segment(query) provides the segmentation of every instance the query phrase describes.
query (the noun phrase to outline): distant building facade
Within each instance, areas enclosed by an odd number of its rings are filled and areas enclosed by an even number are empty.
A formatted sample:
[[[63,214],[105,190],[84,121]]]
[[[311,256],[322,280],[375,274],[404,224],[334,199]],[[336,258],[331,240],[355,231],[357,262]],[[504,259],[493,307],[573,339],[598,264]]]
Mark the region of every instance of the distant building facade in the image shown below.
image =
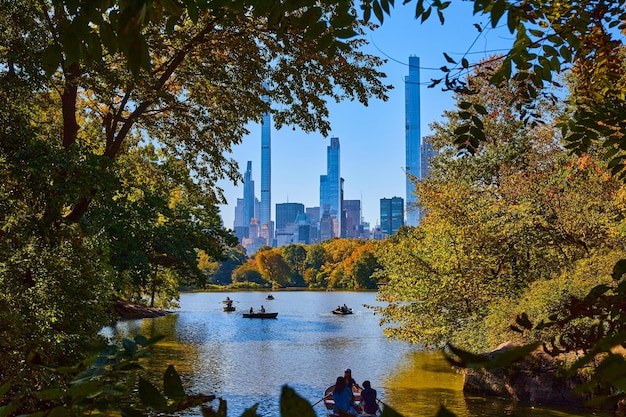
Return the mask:
[[[380,200],[380,227],[382,235],[391,236],[404,224],[404,200],[400,197],[393,197],[392,199],[384,198]]]
[[[255,210],[255,186],[254,181],[252,178],[252,161],[248,161],[246,170],[244,176],[244,185],[243,208],[243,225],[247,227],[250,223],[251,219],[256,217]]]
[[[343,200],[342,204],[343,208],[342,212],[343,216],[341,223],[342,228],[342,232],[341,236],[347,238],[360,238],[362,230],[360,229],[361,223],[361,200]]]
[[[271,117],[270,113],[264,113],[262,117],[261,136],[261,197],[260,210],[258,218],[262,232],[262,236],[267,239],[267,244],[270,244],[273,234],[273,224],[271,220]],[[262,99],[267,102],[270,99],[265,95]]]
[[[296,218],[300,215],[305,213],[305,208],[303,204],[299,203],[280,203],[276,205],[276,231],[285,229],[288,225],[292,225],[296,223]]]
[[[341,206],[342,180],[340,174],[340,146],[338,138],[333,137],[330,144],[327,148],[327,175],[320,175],[320,239],[325,240],[334,237],[339,237],[341,232]],[[325,226],[332,225],[332,230],[328,234],[326,230],[322,233],[322,222],[326,214],[330,218],[326,220]]]
[[[417,226],[419,223],[419,211],[417,208],[417,197],[412,177],[417,178],[421,178],[421,142],[420,119],[420,61],[418,56],[409,56],[409,75],[405,77],[405,142],[406,172],[407,176],[406,181],[406,207],[407,211],[406,216],[407,219],[406,224],[410,226]]]

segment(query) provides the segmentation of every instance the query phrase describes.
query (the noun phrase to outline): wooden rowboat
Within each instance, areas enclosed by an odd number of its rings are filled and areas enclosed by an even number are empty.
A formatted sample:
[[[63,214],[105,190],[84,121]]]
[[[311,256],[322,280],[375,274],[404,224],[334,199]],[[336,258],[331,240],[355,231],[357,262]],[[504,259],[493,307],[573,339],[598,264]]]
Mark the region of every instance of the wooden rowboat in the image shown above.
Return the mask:
[[[259,318],[263,319],[268,318],[276,318],[278,314],[277,312],[256,312],[252,313],[244,313],[243,316],[245,318]]]
[[[332,385],[324,391],[324,403],[327,413],[327,417],[340,417],[333,412],[334,405],[333,394],[334,389],[336,385]],[[357,388],[353,386],[353,406],[356,410],[360,410],[361,392],[361,388]],[[381,413],[380,407],[376,414],[358,414],[359,417],[379,417]]]

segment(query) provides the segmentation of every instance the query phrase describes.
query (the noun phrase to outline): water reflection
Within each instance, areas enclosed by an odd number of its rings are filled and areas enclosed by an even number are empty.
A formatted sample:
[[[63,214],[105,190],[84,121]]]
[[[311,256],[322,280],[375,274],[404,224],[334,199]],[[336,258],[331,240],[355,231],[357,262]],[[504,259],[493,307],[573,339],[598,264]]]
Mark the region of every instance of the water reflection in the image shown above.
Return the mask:
[[[279,292],[273,301],[264,300],[267,294],[262,292],[198,293],[182,295],[180,311],[162,318],[123,322],[104,330],[104,334],[117,342],[123,337],[164,335],[165,339],[154,348],[153,357],[143,361],[154,381],[160,381],[167,366],[172,363],[181,375],[184,385],[192,392],[214,394],[228,401],[228,416],[237,417],[254,404],[259,403],[258,414],[265,417],[279,416],[279,396],[283,385],[287,384],[312,404],[322,398],[324,389],[333,384],[346,368],[351,368],[358,383],[369,378],[381,399],[407,417],[434,417],[442,404],[461,417],[515,415],[554,416],[555,410],[522,409],[509,402],[466,398],[462,392],[462,376],[453,371],[440,354],[422,352],[416,347],[402,342],[386,340],[375,315],[362,305],[377,305],[374,292]],[[242,313],[252,306],[256,309],[263,305],[269,311],[279,311],[278,318],[267,320],[243,318]],[[349,316],[333,315],[331,310],[345,303],[356,312]],[[221,301],[227,296],[236,301],[236,312],[223,312]],[[326,416],[323,403],[314,407],[318,416]]]

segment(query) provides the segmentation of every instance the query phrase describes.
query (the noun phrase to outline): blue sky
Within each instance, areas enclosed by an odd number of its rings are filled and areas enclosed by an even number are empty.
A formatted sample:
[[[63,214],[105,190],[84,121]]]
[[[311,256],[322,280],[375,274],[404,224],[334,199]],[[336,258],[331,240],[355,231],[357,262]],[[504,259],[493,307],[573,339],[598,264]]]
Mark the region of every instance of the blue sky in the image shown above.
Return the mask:
[[[379,202],[381,198],[405,197],[405,175],[403,169],[405,163],[404,100],[404,76],[408,75],[408,58],[412,55],[420,56],[421,102],[421,136],[431,133],[430,124],[442,120],[443,111],[453,108],[452,93],[441,91],[440,87],[428,88],[431,78],[441,78],[443,73],[437,69],[448,64],[443,55],[444,51],[458,62],[465,54],[470,62],[493,54],[512,44],[512,37],[505,28],[488,29],[479,34],[473,23],[489,28],[487,16],[472,16],[473,2],[454,2],[446,11],[443,27],[434,13],[424,24],[413,18],[415,2],[404,5],[398,4],[380,27],[368,35],[369,45],[363,50],[388,60],[381,70],[388,75],[385,82],[394,86],[387,102],[372,100],[367,107],[357,102],[330,103],[331,136],[339,138],[341,149],[341,175],[344,179],[344,199],[361,199],[363,219],[373,227],[379,223]],[[308,207],[319,206],[319,176],[326,173],[326,148],[331,141],[320,134],[309,134],[287,127],[280,130],[272,129],[272,219],[275,220],[275,207],[276,203],[293,202],[301,203]],[[251,125],[249,134],[230,156],[238,161],[242,174],[248,160],[252,161],[256,197],[260,199],[260,180],[261,130],[259,125]],[[219,206],[225,227],[233,228],[235,201],[243,196],[243,185],[235,186],[223,180],[219,185],[224,189],[228,204]]]

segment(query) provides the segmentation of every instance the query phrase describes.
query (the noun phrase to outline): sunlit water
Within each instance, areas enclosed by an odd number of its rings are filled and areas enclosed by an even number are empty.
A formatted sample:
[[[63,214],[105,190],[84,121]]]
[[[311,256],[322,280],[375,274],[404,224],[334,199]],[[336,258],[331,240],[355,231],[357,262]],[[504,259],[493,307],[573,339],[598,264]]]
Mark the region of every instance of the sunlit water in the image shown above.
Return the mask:
[[[434,417],[441,404],[461,417],[518,416],[562,416],[585,415],[589,413],[517,406],[510,402],[490,399],[468,398],[462,394],[462,377],[451,368],[439,353],[422,352],[419,347],[386,339],[379,324],[379,317],[363,305],[377,305],[374,292],[294,292],[274,292],[275,300],[266,300],[267,292],[209,293],[187,293],[181,295],[181,309],[162,318],[126,321],[104,330],[104,334],[116,341],[139,334],[150,336],[158,334],[167,336],[154,348],[153,357],[145,364],[155,379],[172,363],[182,377],[185,388],[194,393],[215,394],[228,402],[228,416],[237,417],[253,404],[258,403],[257,414],[268,417],[279,416],[279,398],[282,386],[288,385],[313,405],[322,398],[324,389],[333,384],[346,368],[351,368],[354,377],[360,385],[364,379],[370,380],[380,399],[407,417]],[[268,312],[279,312],[277,319],[244,319],[242,313],[253,307],[258,310],[263,305]],[[330,311],[344,303],[353,308],[354,314],[346,316],[333,315]],[[227,296],[235,300],[236,312],[223,312],[221,301]],[[325,408],[321,402],[313,407],[319,416],[325,416]]]

